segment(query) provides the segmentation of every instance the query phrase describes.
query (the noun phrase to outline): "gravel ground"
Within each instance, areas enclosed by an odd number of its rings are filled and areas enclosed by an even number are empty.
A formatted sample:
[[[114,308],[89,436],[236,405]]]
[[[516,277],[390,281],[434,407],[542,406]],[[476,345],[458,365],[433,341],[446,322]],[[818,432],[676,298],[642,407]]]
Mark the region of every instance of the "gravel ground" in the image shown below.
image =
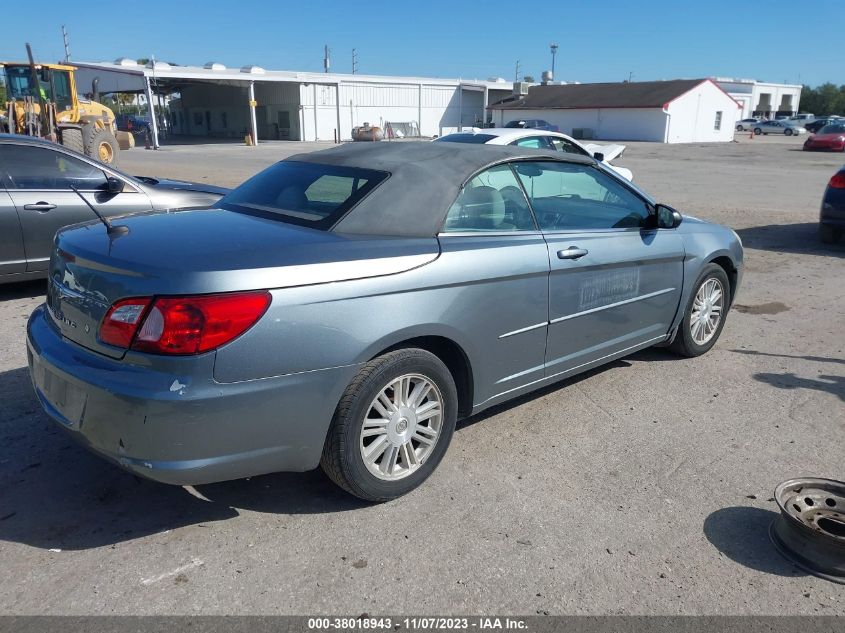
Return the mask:
[[[659,614],[845,614],[845,587],[808,576],[775,553],[766,534],[776,508],[771,497],[777,482],[800,475],[844,479],[842,451],[845,436],[845,295],[842,278],[845,246],[823,247],[816,238],[817,211],[825,182],[844,161],[841,155],[801,153],[801,139],[742,137],[732,144],[670,145],[631,143],[620,163],[632,169],[638,183],[661,200],[692,214],[733,226],[746,244],[747,269],[743,287],[717,347],[704,357],[683,360],[652,349],[462,422],[442,466],[424,486],[405,498],[369,507],[336,490],[320,472],[271,475],[188,490],[137,480],[77,447],[55,429],[37,405],[27,376],[24,339],[25,318],[42,299],[43,282],[0,288],[0,570],[0,614],[352,614],[368,613]],[[121,163],[127,172],[235,184],[282,156],[315,149],[314,143],[268,143],[252,149],[234,145],[192,145],[126,152]]]

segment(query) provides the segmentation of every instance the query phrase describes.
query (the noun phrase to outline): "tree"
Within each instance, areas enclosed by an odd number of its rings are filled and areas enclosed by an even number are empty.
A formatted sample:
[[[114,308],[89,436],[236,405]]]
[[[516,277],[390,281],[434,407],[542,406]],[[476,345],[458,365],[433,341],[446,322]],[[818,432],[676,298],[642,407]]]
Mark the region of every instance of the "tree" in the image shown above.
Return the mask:
[[[0,79],[0,104],[4,109],[7,98],[7,94],[5,84]]]
[[[526,75],[523,77],[523,81],[526,82],[531,83],[535,83],[535,79],[534,76],[530,75]]]
[[[800,103],[800,111],[807,112],[820,116],[834,114],[845,114],[845,85],[836,86],[833,83],[827,82],[815,88],[804,86],[802,92]]]

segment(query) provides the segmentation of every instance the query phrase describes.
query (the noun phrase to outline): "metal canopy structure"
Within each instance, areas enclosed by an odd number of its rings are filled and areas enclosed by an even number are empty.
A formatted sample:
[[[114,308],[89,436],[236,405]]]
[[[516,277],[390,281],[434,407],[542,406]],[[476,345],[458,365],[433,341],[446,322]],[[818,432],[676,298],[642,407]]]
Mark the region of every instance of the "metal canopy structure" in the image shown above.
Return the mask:
[[[155,147],[159,145],[154,94],[178,92],[187,87],[204,84],[242,88],[249,114],[249,129],[254,143],[258,141],[259,125],[256,119],[256,85],[281,84],[294,85],[305,95],[314,114],[313,121],[306,121],[301,112],[301,137],[305,141],[305,126],[312,132],[311,138],[318,139],[318,108],[323,116],[328,115],[327,108],[334,110],[333,119],[338,141],[341,137],[341,109],[352,110],[353,103],[342,100],[342,91],[359,89],[363,86],[375,91],[395,90],[414,93],[420,119],[429,97],[423,94],[425,88],[452,90],[455,96],[452,108],[458,111],[457,128],[464,127],[463,114],[466,104],[466,95],[477,95],[473,102],[482,113],[487,110],[488,94],[494,95],[491,100],[496,101],[511,92],[511,84],[500,80],[494,81],[370,75],[284,71],[270,71],[258,66],[250,65],[235,69],[211,62],[202,67],[173,65],[162,62],[140,64],[130,59],[122,58],[112,62],[74,62],[77,72],[77,82],[83,91],[96,80],[99,93],[124,93],[145,94],[150,110],[152,139]],[[385,103],[390,102],[393,96],[384,96]]]

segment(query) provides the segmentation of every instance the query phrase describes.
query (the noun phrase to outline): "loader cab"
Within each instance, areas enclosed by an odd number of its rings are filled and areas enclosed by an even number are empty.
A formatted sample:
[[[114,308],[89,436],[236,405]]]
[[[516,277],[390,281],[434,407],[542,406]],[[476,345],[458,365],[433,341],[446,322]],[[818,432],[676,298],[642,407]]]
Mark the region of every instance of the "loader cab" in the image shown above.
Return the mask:
[[[75,89],[72,72],[74,68],[69,66],[40,64],[36,65],[36,74],[39,85],[34,85],[31,69],[28,64],[4,64],[8,99],[14,101],[21,101],[27,97],[31,97],[38,101],[39,97],[55,103],[57,116],[62,119],[69,118],[61,114],[68,112],[73,113],[78,107],[75,97]]]

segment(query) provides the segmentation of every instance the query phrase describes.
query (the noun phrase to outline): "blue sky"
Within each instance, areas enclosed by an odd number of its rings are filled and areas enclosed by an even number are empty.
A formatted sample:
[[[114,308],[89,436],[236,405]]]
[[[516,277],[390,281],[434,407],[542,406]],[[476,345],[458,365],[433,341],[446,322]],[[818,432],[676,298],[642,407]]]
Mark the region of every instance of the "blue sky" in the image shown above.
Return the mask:
[[[332,48],[332,71],[351,72],[351,49],[357,48],[361,73],[474,78],[501,77],[512,81],[517,59],[524,73],[537,77],[550,66],[549,42],[559,43],[556,79],[582,82],[623,80],[633,73],[633,81],[686,77],[729,76],[814,85],[827,81],[845,84],[845,45],[834,26],[814,28],[806,16],[841,14],[841,3],[829,0],[804,3],[777,0],[757,11],[747,3],[712,0],[703,3],[552,0],[540,2],[433,0],[418,2],[299,0],[295,2],[147,0],[91,6],[95,11],[69,10],[67,1],[40,0],[28,19],[0,20],[0,59],[24,59],[24,42],[31,41],[38,59],[55,61],[63,56],[61,24],[69,29],[72,60],[91,61],[112,60],[120,56],[145,57],[196,66],[212,60],[234,67],[253,63],[269,69],[321,71],[323,44]]]

